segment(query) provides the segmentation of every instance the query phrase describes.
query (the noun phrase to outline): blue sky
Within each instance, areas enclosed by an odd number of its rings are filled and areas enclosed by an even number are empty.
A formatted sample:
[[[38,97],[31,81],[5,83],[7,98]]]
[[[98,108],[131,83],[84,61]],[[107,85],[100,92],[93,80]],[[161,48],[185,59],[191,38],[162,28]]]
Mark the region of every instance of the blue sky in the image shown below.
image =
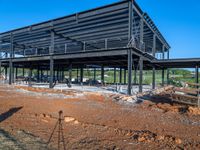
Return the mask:
[[[143,10],[148,13],[169,43],[171,46],[170,58],[177,58],[200,57],[200,45],[200,12],[199,14],[200,6],[200,0],[189,0],[191,1],[181,0],[137,0],[137,2]],[[32,24],[63,16],[77,12],[93,8],[115,2],[119,0],[1,0],[0,5],[0,32],[2,32]]]

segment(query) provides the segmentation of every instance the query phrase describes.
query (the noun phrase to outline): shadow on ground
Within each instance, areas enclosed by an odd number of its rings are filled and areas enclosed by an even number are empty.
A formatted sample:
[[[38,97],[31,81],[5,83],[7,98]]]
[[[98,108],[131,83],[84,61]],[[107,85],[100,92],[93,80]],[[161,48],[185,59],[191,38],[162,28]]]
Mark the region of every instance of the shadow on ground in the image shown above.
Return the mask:
[[[6,112],[2,113],[0,116],[0,122],[2,122],[6,120],[6,119],[10,117],[15,113],[22,109],[24,107],[20,106],[22,107],[16,107],[12,108]]]

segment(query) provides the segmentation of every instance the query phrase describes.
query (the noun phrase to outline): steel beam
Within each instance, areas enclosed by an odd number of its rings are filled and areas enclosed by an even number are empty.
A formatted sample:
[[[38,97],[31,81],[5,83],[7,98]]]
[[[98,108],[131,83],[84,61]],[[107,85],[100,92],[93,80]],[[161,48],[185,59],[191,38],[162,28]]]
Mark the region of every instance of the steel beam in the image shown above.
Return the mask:
[[[108,56],[114,56],[127,55],[127,50],[129,49],[125,48],[118,48],[116,49],[104,50],[100,50],[84,52],[85,53],[81,52],[78,52],[72,53],[61,55],[56,55],[54,54],[53,56],[54,60],[61,59],[66,59],[83,58],[99,57]],[[13,62],[17,62],[32,61],[36,61],[47,60],[47,62],[50,58],[50,56],[48,55],[43,55],[45,56],[41,56],[33,57],[33,56],[26,58],[21,58],[13,59]],[[134,54],[139,55],[137,52],[133,52]]]
[[[117,32],[121,34],[123,35],[124,31],[127,38],[127,35],[130,39],[133,34],[133,30],[130,28],[133,28],[133,17],[137,22],[138,25],[139,19],[143,14],[143,13],[139,8],[135,2],[133,4],[133,0],[125,1],[121,3],[116,3],[112,5],[106,6],[94,10],[99,10],[97,11],[91,10],[80,13],[78,19],[77,23],[77,15],[72,15],[56,19],[42,23],[37,24],[12,31],[3,33],[1,34],[6,40],[9,33],[13,32],[17,38],[15,39],[24,42],[30,40],[38,39],[39,38],[35,35],[42,34],[38,36],[44,35],[48,37],[48,34],[44,32],[53,29],[59,34],[66,35],[71,38],[75,40],[79,40],[81,42],[86,40],[84,38],[99,39],[99,33],[104,36],[106,33],[106,39],[110,34],[111,36],[110,30],[114,31],[112,34],[112,37],[117,37],[113,35]],[[165,42],[161,35],[155,26],[156,25],[152,26],[152,22],[148,21],[148,15],[145,15],[144,21],[145,25],[145,29],[148,29],[149,31],[157,34],[157,38],[159,41],[161,37],[161,43]],[[133,14],[134,12],[139,13],[134,15]],[[52,21],[54,25],[52,28]],[[63,40],[63,37],[59,38]],[[129,18],[126,16],[129,15]],[[118,32],[119,30],[122,32]],[[76,38],[79,37],[79,39]],[[129,34],[128,32],[129,29]]]
[[[132,64],[133,66],[132,61],[132,50],[130,50],[132,49],[128,50],[128,64],[127,62],[128,66],[128,87],[127,92],[128,90],[127,94],[129,95],[132,95]]]
[[[98,12],[97,14],[96,11],[92,10],[80,13],[79,18],[80,22],[88,22],[93,20],[95,19],[90,19],[96,17],[98,18],[96,19],[103,18],[107,18],[105,17],[100,17],[100,15],[107,15],[105,14],[116,12],[127,9],[127,2],[123,2],[123,4],[116,4],[112,6],[105,6],[108,8],[101,8],[95,9],[99,11]],[[71,15],[62,18],[56,19],[46,22],[42,24],[40,24],[32,25],[31,30],[30,32],[34,32],[36,29],[40,31],[43,27],[46,31],[47,30],[50,28],[51,22],[55,22],[53,23],[57,25],[55,27],[59,24],[63,25],[64,23],[65,27],[67,23],[67,26],[71,26],[75,24],[75,25],[80,23],[79,22],[77,23],[76,19],[76,15]],[[27,28],[24,28],[12,31],[16,34],[19,33],[27,33],[27,30],[29,33],[30,27],[25,27]],[[3,34],[6,36],[7,32]],[[87,18],[88,20],[84,19]],[[108,15],[111,16],[113,15]]]
[[[149,22],[148,23],[147,19],[144,19],[144,22],[147,27],[154,33],[152,34],[157,34],[158,35],[158,39],[162,42],[166,43],[168,46],[169,47],[170,47],[168,43],[166,41],[161,34],[158,33],[160,33],[157,28],[155,29],[153,29]],[[144,14],[141,14],[141,12],[134,4],[134,11],[136,11],[137,15],[141,16],[140,17],[144,16]],[[146,14],[145,14],[146,17],[148,15]]]

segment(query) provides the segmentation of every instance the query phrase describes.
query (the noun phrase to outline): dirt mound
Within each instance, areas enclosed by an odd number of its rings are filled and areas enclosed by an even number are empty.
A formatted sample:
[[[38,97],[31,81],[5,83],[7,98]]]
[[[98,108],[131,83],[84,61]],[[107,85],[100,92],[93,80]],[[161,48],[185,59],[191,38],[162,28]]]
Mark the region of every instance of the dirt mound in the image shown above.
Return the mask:
[[[96,100],[96,101],[103,102],[105,100],[106,96],[106,94],[102,95],[104,94],[99,93],[87,92],[83,92],[83,94],[84,94],[86,98]]]
[[[195,107],[191,107],[191,105],[188,109],[188,112],[194,115],[200,115],[200,108]]]
[[[84,95],[75,99],[67,98],[64,100],[58,97],[52,98],[46,94],[43,96],[34,96],[37,94],[31,94],[28,92],[23,92],[10,86],[0,85],[0,121],[0,125],[2,129],[7,131],[12,134],[18,136],[18,131],[24,131],[37,138],[47,142],[49,139],[57,123],[59,115],[58,113],[61,109],[63,112],[63,119],[62,124],[64,129],[59,131],[63,133],[67,149],[150,149],[185,149],[200,149],[200,144],[199,140],[200,134],[199,123],[200,115],[187,115],[187,113],[197,111],[190,108],[184,113],[179,113],[183,111],[184,106],[174,104],[158,102],[145,101],[135,105],[121,105],[121,103],[116,103],[117,100],[112,101],[110,95],[99,94],[94,92],[81,94]],[[58,128],[57,127],[49,144],[57,149],[58,141]],[[116,95],[116,99],[123,102],[123,98],[127,99],[129,97]],[[55,92],[54,90],[44,89],[38,89],[40,94],[41,91],[46,92]],[[18,111],[13,111],[13,108],[23,106],[23,108]],[[28,88],[31,90],[35,91],[35,88]],[[28,134],[28,142],[31,141]],[[23,136],[19,140],[24,137],[20,132],[19,134]]]
[[[181,106],[175,106],[168,104],[164,103],[166,104],[159,103],[154,106],[156,107],[163,110],[165,112],[171,111],[174,112],[181,112],[181,111],[183,107]]]
[[[178,113],[183,114],[183,113],[193,115],[200,115],[200,108],[199,108],[192,106],[183,105],[177,104],[159,103],[155,103],[150,101],[144,101],[142,105],[139,107],[143,107],[145,110],[145,108],[157,110],[162,110],[163,113],[170,112]]]
[[[79,92],[80,94],[80,91],[70,90],[62,90],[52,89],[44,88],[40,88],[36,87],[38,88],[33,87],[21,86],[15,86],[15,88],[24,90],[32,92],[43,93],[59,94],[63,94],[72,96]]]

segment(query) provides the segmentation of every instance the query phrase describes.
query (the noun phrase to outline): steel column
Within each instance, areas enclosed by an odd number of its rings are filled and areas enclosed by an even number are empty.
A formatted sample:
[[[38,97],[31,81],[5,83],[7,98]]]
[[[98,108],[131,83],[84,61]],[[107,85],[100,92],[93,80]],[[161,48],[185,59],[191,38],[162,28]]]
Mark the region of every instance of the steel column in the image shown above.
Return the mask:
[[[168,49],[167,54],[167,59],[171,58],[170,57],[170,54]]]
[[[152,71],[152,89],[155,89],[155,66],[153,66]]]
[[[162,58],[164,61],[165,57],[165,45],[163,45],[162,48]]]
[[[101,66],[101,84],[104,85],[104,66]]]
[[[94,68],[94,80],[96,80],[96,68]]]
[[[120,68],[119,78],[119,82],[121,85],[122,81],[122,68]]]
[[[124,70],[124,84],[126,84],[126,67]]]
[[[116,68],[114,68],[114,84],[116,84]]]
[[[72,63],[70,63],[69,68],[69,81],[71,85],[72,77]]]
[[[2,64],[0,60],[0,77],[2,74]]]
[[[154,34],[153,37],[153,50],[152,48],[153,53],[152,53],[155,58],[156,50],[156,34]]]
[[[41,67],[40,72],[40,82],[42,80],[43,74],[43,69]],[[48,70],[47,71],[48,73]]]
[[[80,82],[83,83],[83,75],[84,71],[83,66],[81,66],[80,73]]]
[[[77,83],[79,80],[79,68],[77,68]]]
[[[108,47],[108,39],[106,37],[105,42],[105,49],[109,48]]]
[[[199,67],[200,66],[196,65],[195,72],[195,81],[198,85],[199,81]]]
[[[25,74],[25,69],[23,67],[22,71],[22,75],[24,78]]]
[[[132,38],[133,32],[133,0],[129,0],[129,25],[128,38],[129,42]]]
[[[31,83],[32,73],[32,69],[30,65],[28,76],[28,86],[31,87]]]
[[[128,90],[127,94],[129,95],[132,95],[132,91],[131,93],[132,89],[132,50],[130,50],[132,49],[128,50],[128,87],[127,92]]]
[[[143,43],[144,35],[144,22],[142,17],[140,20],[140,49],[143,50],[145,50],[144,46],[144,41]],[[144,48],[144,49],[143,49],[143,48]]]
[[[61,72],[61,80],[63,83],[64,77],[64,69],[62,67]]]
[[[62,69],[63,68],[59,67],[59,81],[62,82]]]
[[[15,72],[16,70],[15,75],[16,80],[18,77],[18,67],[16,67]]]
[[[162,72],[162,86],[164,86],[164,75],[165,71],[163,67]]]
[[[10,53],[9,66],[9,82],[10,86],[14,81],[13,70],[13,62],[12,61],[14,48],[13,41],[13,35],[11,32],[10,39]]]
[[[1,53],[2,47],[2,35],[0,38],[0,59],[4,57],[2,57],[2,51]],[[1,71],[1,70],[0,69],[0,71]]]
[[[56,74],[56,78],[59,83],[59,69],[58,67]]]
[[[58,67],[58,79],[60,83],[61,81],[62,76],[61,73],[61,67]]]
[[[52,55],[50,58],[50,75],[49,88],[53,88],[54,76],[54,61]]]
[[[167,70],[167,85],[169,85],[169,67]]]
[[[8,77],[7,72],[7,67],[5,67],[5,80],[7,80],[7,75]]]
[[[51,56],[54,52],[54,51],[55,45],[54,47],[55,43],[55,33],[52,29],[51,32],[51,41],[50,54]]]
[[[39,77],[40,79],[40,69],[38,65],[37,70],[37,81],[38,83],[40,81]]]
[[[139,92],[142,92],[143,90],[143,58],[141,55],[139,62]]]
[[[135,70],[134,68],[134,83],[136,86],[137,82],[137,68],[138,67],[134,66]]]
[[[53,88],[54,76],[54,61],[53,56],[55,45],[55,34],[53,30],[51,30],[51,40],[50,55],[51,55],[50,58],[50,75],[49,88]]]

